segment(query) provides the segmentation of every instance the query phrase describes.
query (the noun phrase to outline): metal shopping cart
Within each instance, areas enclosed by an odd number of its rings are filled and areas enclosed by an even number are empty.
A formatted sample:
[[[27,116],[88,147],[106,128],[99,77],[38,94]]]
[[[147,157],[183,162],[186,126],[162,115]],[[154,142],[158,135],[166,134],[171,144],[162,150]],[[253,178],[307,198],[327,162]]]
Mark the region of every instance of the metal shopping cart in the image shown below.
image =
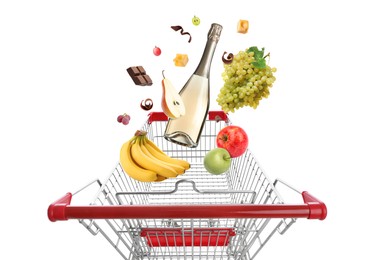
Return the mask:
[[[204,154],[216,146],[216,136],[221,129],[231,123],[227,115],[220,111],[209,111],[198,148],[188,148],[168,142],[163,138],[167,117],[161,112],[151,113],[143,128],[151,139],[164,151],[171,156],[188,160],[192,167],[183,175],[162,182],[144,183],[133,180],[123,170],[119,163],[104,182],[96,180],[77,192],[81,193],[94,184],[98,184],[98,190],[94,199],[89,205],[71,205],[72,198],[75,194],[68,193],[63,197],[50,205],[48,209],[48,216],[51,221],[78,219],[80,223],[94,235],[101,234],[117,251],[125,259],[253,259],[275,233],[283,234],[298,218],[325,219],[327,212],[325,204],[306,192],[299,192],[303,198],[303,203],[295,204],[286,204],[277,190],[279,185],[293,191],[298,191],[281,180],[270,181],[248,149],[244,155],[233,159],[229,172],[221,175],[212,175],[206,172],[203,165]]]

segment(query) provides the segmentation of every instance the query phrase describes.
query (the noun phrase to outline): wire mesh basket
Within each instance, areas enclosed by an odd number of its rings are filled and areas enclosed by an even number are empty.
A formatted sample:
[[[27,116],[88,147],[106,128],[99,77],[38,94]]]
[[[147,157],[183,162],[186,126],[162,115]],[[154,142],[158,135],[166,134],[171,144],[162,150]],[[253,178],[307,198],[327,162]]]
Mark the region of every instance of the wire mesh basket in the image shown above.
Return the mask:
[[[307,192],[300,192],[304,203],[298,204],[286,204],[278,192],[277,185],[280,183],[294,191],[299,192],[281,180],[270,181],[248,149],[244,155],[233,159],[229,170],[220,176],[207,173],[202,162],[206,153],[216,147],[216,136],[220,130],[231,123],[225,113],[218,111],[210,111],[197,148],[189,148],[166,141],[163,137],[167,119],[163,113],[151,113],[143,128],[148,134],[149,139],[153,140],[162,150],[172,157],[186,159],[192,167],[183,175],[160,182],[145,183],[134,180],[125,173],[119,163],[104,182],[96,180],[77,192],[81,192],[96,182],[99,186],[93,201],[88,205],[71,206],[73,194],[69,193],[49,206],[48,213],[50,221],[76,219],[94,235],[101,234],[118,252],[125,259],[253,259],[275,233],[283,234],[298,218],[318,219],[323,220],[326,216],[326,205]]]

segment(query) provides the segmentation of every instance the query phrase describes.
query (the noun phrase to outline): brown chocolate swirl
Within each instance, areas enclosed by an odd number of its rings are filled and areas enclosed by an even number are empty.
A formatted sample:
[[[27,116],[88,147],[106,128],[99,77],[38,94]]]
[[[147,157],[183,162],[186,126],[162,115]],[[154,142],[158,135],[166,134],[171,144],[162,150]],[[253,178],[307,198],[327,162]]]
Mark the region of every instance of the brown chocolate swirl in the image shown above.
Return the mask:
[[[183,35],[189,35],[189,39],[188,42],[190,43],[192,39],[191,35],[189,34],[191,33],[185,32],[184,31],[184,30],[182,26],[171,26],[172,29],[176,31],[179,31],[180,29],[180,34]]]

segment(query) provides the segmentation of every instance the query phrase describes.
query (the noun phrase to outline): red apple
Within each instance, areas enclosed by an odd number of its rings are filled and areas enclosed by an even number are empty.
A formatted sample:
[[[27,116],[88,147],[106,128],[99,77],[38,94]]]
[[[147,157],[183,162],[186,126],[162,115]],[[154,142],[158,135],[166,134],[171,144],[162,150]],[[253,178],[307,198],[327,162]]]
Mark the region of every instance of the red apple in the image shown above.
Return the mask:
[[[217,145],[219,148],[223,148],[227,150],[232,158],[234,158],[243,155],[246,150],[248,146],[248,137],[246,133],[241,127],[237,126],[230,125],[225,127],[219,131],[216,141],[217,141]]]

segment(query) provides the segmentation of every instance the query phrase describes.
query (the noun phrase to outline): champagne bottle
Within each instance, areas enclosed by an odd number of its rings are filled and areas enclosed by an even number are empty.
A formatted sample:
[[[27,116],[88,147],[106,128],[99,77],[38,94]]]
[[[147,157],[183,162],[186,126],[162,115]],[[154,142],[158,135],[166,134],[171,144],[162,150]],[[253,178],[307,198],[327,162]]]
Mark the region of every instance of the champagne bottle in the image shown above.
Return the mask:
[[[195,71],[186,83],[179,93],[185,105],[185,115],[175,119],[169,119],[166,128],[164,135],[165,139],[174,143],[192,148],[197,147],[209,109],[210,89],[209,80],[211,63],[215,50],[217,44],[219,40],[222,29],[221,25],[213,23],[208,33],[207,42],[200,62]]]

